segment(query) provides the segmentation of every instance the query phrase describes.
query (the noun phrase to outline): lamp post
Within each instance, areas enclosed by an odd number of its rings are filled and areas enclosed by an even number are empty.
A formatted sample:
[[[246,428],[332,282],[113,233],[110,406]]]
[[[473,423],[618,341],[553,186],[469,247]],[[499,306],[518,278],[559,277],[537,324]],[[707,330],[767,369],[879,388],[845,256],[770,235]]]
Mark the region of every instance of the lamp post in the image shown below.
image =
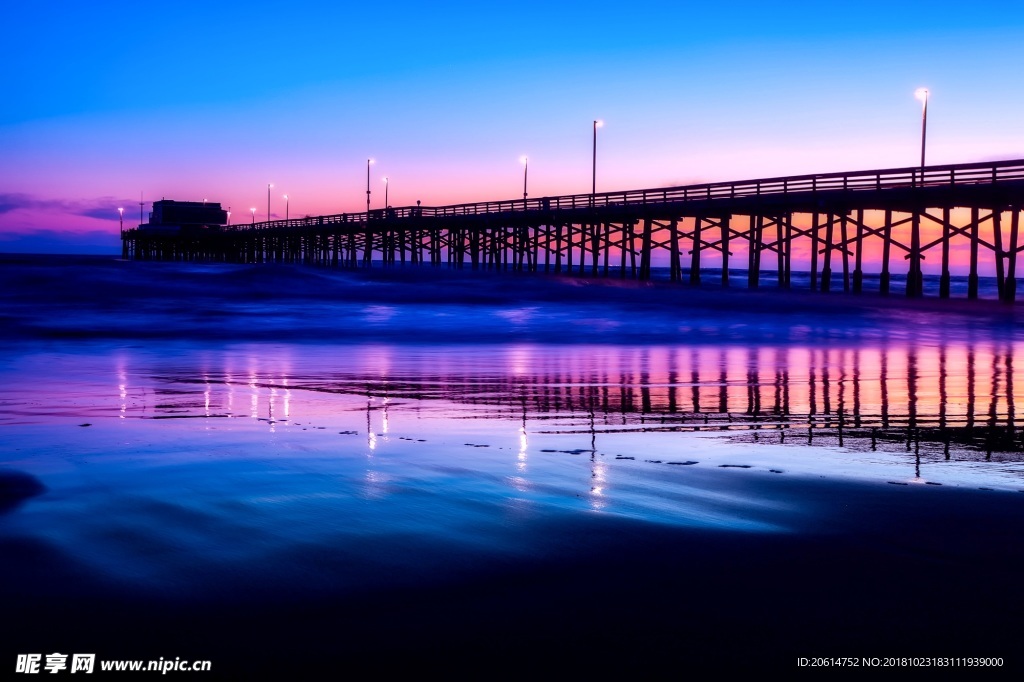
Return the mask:
[[[231,223],[230,221],[231,217],[231,213],[230,206],[226,213],[227,219],[227,224],[229,227]]]
[[[268,196],[267,207],[268,205],[267,214],[267,221],[269,222],[271,219],[271,188],[274,186],[268,182],[268,189],[267,187]]]
[[[118,208],[119,215],[120,233],[123,239],[123,216],[124,210],[123,206]]]
[[[523,197],[525,202],[528,196],[527,191],[528,163],[528,156],[523,155],[520,160],[524,167],[523,186]]]
[[[920,218],[919,214],[914,213],[911,228],[911,242],[908,256],[910,260],[906,291],[907,295],[913,297],[920,297],[923,293],[923,274],[921,270],[921,262],[922,258],[921,251]],[[925,185],[926,141],[927,109],[929,91],[925,88],[918,88],[914,93],[916,98],[922,101],[921,157],[920,164],[921,186]]]
[[[929,92],[928,88],[920,88],[915,91],[915,97],[922,102],[922,120],[921,143],[921,161],[920,163],[922,170],[925,166],[926,134]]]
[[[603,120],[593,120],[593,143],[592,166],[592,197],[596,192],[596,155],[597,133],[597,129],[603,126]]]
[[[253,227],[255,223],[255,215],[256,209],[255,207],[251,207],[252,219],[252,223]]]
[[[389,177],[383,177],[383,181],[385,185],[385,204],[384,208],[387,209],[388,207],[388,197],[389,181]]]
[[[367,187],[366,191],[367,219],[369,219],[370,209],[371,192],[370,185],[370,167],[373,162],[373,158],[367,158]]]
[[[286,202],[286,221],[288,221],[289,217],[289,199],[288,195],[284,195],[284,198]]]

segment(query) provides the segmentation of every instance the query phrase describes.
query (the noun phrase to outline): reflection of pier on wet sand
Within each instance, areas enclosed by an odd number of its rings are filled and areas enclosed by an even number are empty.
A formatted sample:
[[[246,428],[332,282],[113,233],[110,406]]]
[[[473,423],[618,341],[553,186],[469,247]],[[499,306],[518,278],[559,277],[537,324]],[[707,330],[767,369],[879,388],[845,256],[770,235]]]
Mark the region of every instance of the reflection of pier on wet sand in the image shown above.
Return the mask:
[[[331,372],[316,377],[263,375],[244,382],[271,391],[289,391],[294,408],[304,391],[402,399],[435,399],[494,407],[496,411],[478,413],[481,418],[503,417],[521,421],[530,432],[567,433],[575,432],[676,431],[720,432],[741,440],[905,451],[941,457],[1004,459],[1024,450],[1024,441],[1016,423],[1016,392],[1012,343],[952,343],[935,346],[877,346],[841,348],[588,347],[581,353],[550,347],[518,347],[507,352],[505,366],[476,367],[472,358],[434,358],[419,365],[394,367],[387,375]],[[231,381],[209,374],[202,383]],[[175,376],[174,382],[199,380]]]
[[[487,669],[486,665],[589,673],[742,668],[791,670],[802,656],[997,656],[1016,668],[1024,512],[1016,429],[1015,342],[973,342],[748,348],[738,346],[314,345],[124,348],[100,355],[28,355],[7,383],[11,464],[39,478],[49,492],[31,498],[0,527],[0,596],[11,627],[7,653],[45,650],[102,651],[108,658],[206,658],[230,677],[318,677],[325,650],[349,666]],[[920,450],[923,475],[910,474],[914,457],[863,455],[802,446],[808,441],[870,448],[872,432],[879,448]],[[758,448],[660,430],[708,431],[734,438],[785,439],[786,447]],[[694,466],[668,466],[680,459],[701,460]],[[947,441],[952,463],[940,460]]]

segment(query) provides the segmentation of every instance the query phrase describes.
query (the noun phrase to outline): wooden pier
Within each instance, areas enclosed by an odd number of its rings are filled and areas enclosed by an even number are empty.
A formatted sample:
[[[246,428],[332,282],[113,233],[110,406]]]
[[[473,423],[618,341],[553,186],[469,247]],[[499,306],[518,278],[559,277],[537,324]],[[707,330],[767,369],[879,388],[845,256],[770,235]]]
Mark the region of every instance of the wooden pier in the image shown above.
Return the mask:
[[[123,232],[123,255],[126,259],[258,263],[277,262],[353,268],[410,263],[449,267],[559,273],[581,276],[649,279],[656,261],[667,265],[671,281],[701,284],[701,268],[719,267],[721,285],[730,287],[730,268],[746,270],[746,287],[759,288],[762,274],[774,272],[776,287],[790,288],[793,272],[808,272],[812,290],[863,292],[867,266],[875,265],[880,294],[890,294],[892,273],[906,273],[905,295],[922,296],[925,259],[940,278],[939,297],[949,298],[953,249],[968,250],[968,298],[978,298],[979,265],[992,264],[1000,300],[1014,302],[1021,212],[1024,207],[1024,160],[1006,161],[808,175],[674,187],[474,203],[435,207],[415,206],[173,232],[147,229],[145,225]]]

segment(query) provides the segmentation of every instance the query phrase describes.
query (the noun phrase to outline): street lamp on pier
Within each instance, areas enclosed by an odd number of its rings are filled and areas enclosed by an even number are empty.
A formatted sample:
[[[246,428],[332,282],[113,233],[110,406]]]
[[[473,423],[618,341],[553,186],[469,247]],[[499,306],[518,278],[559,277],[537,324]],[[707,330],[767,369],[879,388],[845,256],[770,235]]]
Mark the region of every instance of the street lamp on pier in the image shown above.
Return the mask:
[[[925,164],[926,138],[927,116],[929,93],[928,88],[920,88],[915,91],[915,97],[922,102],[922,118],[921,141],[921,158],[920,165],[923,171]]]
[[[370,183],[370,167],[375,161],[371,158],[367,158],[367,187],[366,191],[367,219],[369,219],[370,209],[371,194]]]
[[[286,202],[286,221],[288,221],[289,217],[289,199],[288,195],[284,195],[283,199],[284,198]]]
[[[270,183],[268,183],[268,187],[267,189],[268,193],[268,197],[267,206],[268,206],[267,213],[267,221],[269,222],[271,219],[271,188],[274,186]]]
[[[523,186],[523,197],[525,202],[528,196],[527,191],[528,163],[528,156],[524,155],[520,159],[520,160],[524,167]]]
[[[123,238],[123,216],[124,210],[123,206],[118,208],[119,215],[120,233]]]
[[[253,227],[255,223],[255,215],[256,209],[255,207],[251,207],[252,219],[252,223]]]
[[[592,171],[592,195],[596,195],[596,156],[597,134],[597,129],[603,126],[603,120],[594,120],[593,123]]]
[[[389,178],[385,176],[383,179],[385,186],[385,203],[384,208],[387,209],[388,207],[388,198],[389,182]]]

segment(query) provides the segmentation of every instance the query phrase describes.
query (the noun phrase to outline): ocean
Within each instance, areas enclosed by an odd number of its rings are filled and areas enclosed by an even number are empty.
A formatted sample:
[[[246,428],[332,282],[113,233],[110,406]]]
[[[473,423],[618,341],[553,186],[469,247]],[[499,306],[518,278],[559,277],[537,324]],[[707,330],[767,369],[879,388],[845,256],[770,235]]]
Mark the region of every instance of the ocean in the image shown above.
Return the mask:
[[[1024,445],[1016,409],[1024,400],[1016,355],[1024,353],[1020,306],[963,299],[964,281],[955,280],[953,301],[807,292],[805,275],[784,293],[762,279],[760,290],[414,267],[336,270],[297,266],[126,262],[113,257],[0,256],[0,598],[5,605],[1,666],[17,666],[30,654],[93,654],[102,660],[210,661],[212,678],[433,670],[489,675],[505,671],[678,673],[735,669],[795,672],[826,664],[868,667],[906,658],[921,666],[1020,667],[1015,629],[1024,601],[1018,578],[1024,566]],[[983,279],[982,298],[994,299],[994,284]]]

